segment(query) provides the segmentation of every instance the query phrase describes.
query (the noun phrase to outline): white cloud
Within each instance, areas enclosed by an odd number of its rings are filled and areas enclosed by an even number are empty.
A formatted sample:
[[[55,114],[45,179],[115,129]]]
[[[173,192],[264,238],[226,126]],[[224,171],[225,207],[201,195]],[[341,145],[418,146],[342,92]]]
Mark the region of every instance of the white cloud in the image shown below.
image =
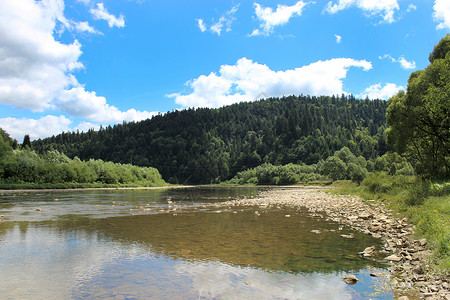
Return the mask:
[[[105,8],[103,3],[97,3],[97,8],[94,9],[94,8],[90,10],[90,12],[93,16],[96,19],[100,20],[104,20],[108,22],[108,26],[112,28],[113,27],[115,26],[120,28],[125,26],[125,20],[123,14],[118,17],[117,17],[109,13],[106,8]]]
[[[83,132],[86,132],[90,130],[91,129],[95,130],[99,130],[100,129],[100,125],[99,124],[95,124],[90,122],[86,122],[84,121],[79,124],[78,124],[74,130],[79,130]]]
[[[409,70],[411,69],[415,69],[416,67],[416,65],[414,61],[407,61],[403,56],[399,58],[398,61],[403,69]]]
[[[205,32],[207,29],[206,25],[204,23],[203,19],[196,19],[198,23],[198,26],[201,32]]]
[[[411,5],[410,3],[407,9],[407,13],[408,13],[414,10],[414,11],[417,10],[417,6],[411,3]]]
[[[323,95],[344,94],[342,79],[346,77],[347,72],[350,67],[359,67],[366,71],[372,68],[371,63],[364,60],[356,60],[348,58],[338,58],[325,61],[319,61],[303,67],[284,71],[273,71],[268,66],[256,63],[246,58],[240,58],[235,65],[222,65],[218,74],[214,73],[207,75],[202,75],[186,84],[192,91],[189,95],[178,93],[167,96],[175,99],[176,103],[184,107],[218,107],[238,102],[254,100],[262,94],[268,97],[276,97],[295,94]]]
[[[32,119],[2,118],[0,120],[0,128],[4,129],[11,137],[16,139],[20,142],[22,142],[24,135],[29,134],[32,140],[40,138],[43,138],[61,133],[61,132],[70,130],[70,125],[72,121],[62,115],[58,117],[56,116],[48,115],[39,119]]]
[[[85,118],[90,121],[107,123],[127,121],[136,121],[151,117],[154,113],[145,111],[141,112],[133,109],[122,111],[115,107],[107,104],[105,97],[97,96],[94,91],[86,91],[74,76],[74,72],[84,67],[79,59],[82,53],[80,43],[76,40],[68,45],[54,39],[58,24],[63,24],[64,28],[78,24],[80,30],[88,31],[92,30],[87,22],[76,22],[66,19],[63,13],[65,3],[61,0],[50,0],[39,2],[32,0],[0,0],[0,7],[0,70],[0,103],[22,109],[26,109],[36,112],[42,112],[48,110],[59,110],[74,116]],[[39,119],[35,122],[48,121],[47,119]],[[55,126],[58,130],[62,127]]]
[[[440,22],[437,26],[436,28],[439,29],[450,30],[450,1],[446,0],[435,0],[435,3],[433,7],[434,11],[433,16],[434,21],[439,22]]]
[[[134,108],[124,112],[113,106],[106,103],[106,98],[101,96],[97,96],[95,92],[88,92],[81,86],[71,88],[70,90],[64,90],[57,105],[60,110],[68,113],[71,115],[102,123],[116,123],[124,120],[131,121],[138,121],[149,118],[157,114],[157,112],[137,111]]]
[[[74,22],[73,25],[76,30],[80,32],[86,32],[94,34],[102,34],[102,33],[96,30],[96,29],[89,25],[90,24],[86,21],[84,22]]]
[[[284,25],[288,23],[291,17],[298,16],[302,14],[303,9],[308,3],[301,0],[292,6],[282,5],[277,4],[277,8],[274,12],[271,7],[262,7],[259,3],[254,3],[256,17],[260,22],[259,29],[255,29],[249,36],[264,35],[269,35],[273,33],[274,27]]]
[[[366,15],[371,17],[378,16],[382,16],[384,23],[393,23],[395,20],[394,15],[396,10],[399,10],[399,6],[396,0],[338,0],[338,2],[333,5],[333,1],[328,2],[327,7],[326,5],[325,10],[329,13],[334,14],[342,10],[355,6],[363,10]]]
[[[390,54],[386,54],[383,56],[378,57],[381,59],[388,59],[395,63],[398,62],[403,69],[408,70],[415,69],[416,67],[416,63],[413,61],[407,61],[404,56],[402,56],[397,59],[393,58]]]
[[[335,34],[336,42],[337,43],[339,44],[340,42],[341,44],[342,36]]]
[[[239,7],[239,4],[234,6],[228,11],[220,17],[218,21],[209,26],[205,24],[203,19],[195,19],[197,20],[197,24],[201,32],[210,31],[217,34],[219,37],[224,29],[225,33],[231,31],[231,26],[235,19],[234,15],[237,11]]]
[[[71,79],[67,73],[83,66],[78,60],[81,53],[81,44],[76,40],[71,44],[64,44],[57,41],[53,38],[57,17],[64,20],[62,15],[63,5],[47,5],[48,2],[36,2],[32,0],[1,0],[0,5],[0,52],[0,103],[14,106],[18,108],[26,108],[35,111],[41,111],[52,107],[52,101],[64,87],[71,84]]]
[[[370,99],[382,99],[386,100],[390,98],[392,96],[396,94],[401,90],[405,90],[405,88],[401,86],[397,86],[396,84],[392,83],[388,83],[383,86],[385,87],[382,87],[381,83],[378,83],[366,88],[364,92],[356,96],[360,98],[364,98],[368,97]]]

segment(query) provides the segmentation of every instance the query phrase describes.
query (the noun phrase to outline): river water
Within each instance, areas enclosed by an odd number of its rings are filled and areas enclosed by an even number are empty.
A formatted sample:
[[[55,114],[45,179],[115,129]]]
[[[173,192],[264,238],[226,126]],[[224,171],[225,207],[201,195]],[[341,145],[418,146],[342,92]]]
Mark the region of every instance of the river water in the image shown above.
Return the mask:
[[[261,190],[257,188],[231,188],[226,187],[147,190],[129,190],[29,193],[0,196],[0,214],[3,220],[0,224],[0,299],[244,299],[393,299],[385,279],[370,276],[370,272],[383,272],[387,266],[380,257],[366,259],[359,256],[358,252],[369,246],[381,247],[378,240],[305,210],[282,206],[274,208],[254,207],[222,207],[215,204],[232,199],[256,197]],[[355,274],[360,280],[356,285],[348,285],[341,279],[348,274]],[[353,239],[342,238],[341,234],[354,235]]]

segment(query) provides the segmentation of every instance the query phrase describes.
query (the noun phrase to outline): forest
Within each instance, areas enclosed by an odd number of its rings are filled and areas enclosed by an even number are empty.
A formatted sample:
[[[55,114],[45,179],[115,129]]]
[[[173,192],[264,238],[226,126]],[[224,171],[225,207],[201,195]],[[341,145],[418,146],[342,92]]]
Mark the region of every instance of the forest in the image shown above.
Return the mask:
[[[339,150],[346,146],[354,154],[372,162],[378,157],[384,155],[389,149],[385,142],[386,118],[387,101],[378,100],[359,100],[350,95],[313,97],[300,95],[262,100],[249,103],[241,103],[216,109],[202,108],[168,112],[144,121],[119,124],[102,128],[98,131],[91,130],[85,133],[75,132],[67,132],[49,138],[33,141],[32,146],[36,152],[43,154],[50,150],[56,150],[72,158],[77,157],[82,160],[97,159],[119,163],[157,168],[167,182],[181,184],[205,184],[216,183],[231,179],[238,173],[258,166],[262,164],[285,165],[290,163],[313,165],[325,160]]]

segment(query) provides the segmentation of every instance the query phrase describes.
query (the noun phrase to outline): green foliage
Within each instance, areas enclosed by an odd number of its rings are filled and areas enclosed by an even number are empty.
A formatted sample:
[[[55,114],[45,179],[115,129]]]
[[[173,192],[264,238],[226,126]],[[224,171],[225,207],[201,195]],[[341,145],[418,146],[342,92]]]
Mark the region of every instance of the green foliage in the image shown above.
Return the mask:
[[[328,157],[324,164],[322,172],[326,175],[330,177],[333,181],[338,180],[345,179],[347,175],[347,167],[344,161],[342,161],[339,157],[335,156],[331,156],[329,157]]]
[[[418,205],[422,205],[428,197],[430,193],[430,189],[431,185],[430,181],[417,178],[415,183],[408,189],[407,195],[405,199],[407,205],[412,206]]]
[[[430,55],[430,63],[425,70],[420,70],[412,73],[409,78],[406,93],[402,91],[390,99],[386,115],[387,123],[389,127],[387,131],[387,140],[400,154],[404,154],[413,164],[415,171],[419,174],[434,177],[450,177],[450,47],[450,35],[446,35],[439,43]]]
[[[343,146],[343,148],[335,152],[333,156],[328,157],[326,161],[321,165],[321,173],[327,176],[333,180],[333,181],[338,180],[350,179],[354,182],[360,184],[364,179],[367,175],[368,171],[367,168],[368,164],[366,160],[363,156],[356,157],[349,148]]]
[[[366,169],[360,165],[352,162],[348,164],[347,171],[348,175],[352,181],[357,183],[360,184],[364,179],[367,175],[367,169]]]
[[[375,159],[374,170],[381,172],[385,172],[390,175],[415,175],[414,171],[410,163],[406,159],[395,152],[389,152],[384,155]]]
[[[43,155],[39,155],[33,151],[28,146],[22,150],[9,151],[0,161],[0,187],[4,188],[11,187],[22,187],[27,186],[36,188],[43,187],[87,187],[103,185],[111,185],[160,186],[165,184],[157,170],[153,168],[143,167],[139,167],[128,164],[120,164],[98,160],[91,160],[84,162],[77,158],[70,159],[65,155],[55,150],[47,152]]]
[[[282,166],[276,166],[266,163],[257,167],[244,171],[240,172],[233,178],[226,183],[232,184],[247,184],[270,185],[290,185],[302,182],[306,183],[307,182],[320,179],[320,175],[316,173],[316,166],[311,166],[290,164]]]
[[[68,132],[43,140],[33,141],[33,149],[42,154],[51,149],[55,149],[71,158],[77,157],[87,161],[92,158],[119,163],[130,163],[141,166],[151,166],[157,168],[165,179],[173,183],[215,183],[231,179],[239,172],[254,168],[264,163],[280,166],[290,164],[316,164],[321,160],[325,160],[336,151],[346,147],[357,157],[362,156],[369,162],[389,150],[384,141],[386,101],[358,100],[351,96],[312,97],[301,95],[235,104],[217,109],[200,108],[169,112],[141,122],[125,123],[107,127],[97,131],[91,130],[86,133]]]

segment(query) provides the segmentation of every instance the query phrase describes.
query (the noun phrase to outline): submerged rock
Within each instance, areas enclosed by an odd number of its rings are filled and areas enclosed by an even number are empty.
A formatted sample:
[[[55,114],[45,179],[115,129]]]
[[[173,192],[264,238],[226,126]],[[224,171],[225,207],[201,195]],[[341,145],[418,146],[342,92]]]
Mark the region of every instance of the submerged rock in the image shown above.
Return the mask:
[[[368,247],[364,249],[364,251],[358,253],[361,255],[366,256],[364,257],[370,256],[372,255],[375,249],[375,247],[374,246]]]
[[[359,280],[356,276],[352,275],[346,275],[343,279],[347,284],[351,284],[352,285],[356,284]]]
[[[355,235],[351,234],[348,235],[344,234],[339,235],[344,238],[351,239],[355,238],[354,237],[354,236]]]

